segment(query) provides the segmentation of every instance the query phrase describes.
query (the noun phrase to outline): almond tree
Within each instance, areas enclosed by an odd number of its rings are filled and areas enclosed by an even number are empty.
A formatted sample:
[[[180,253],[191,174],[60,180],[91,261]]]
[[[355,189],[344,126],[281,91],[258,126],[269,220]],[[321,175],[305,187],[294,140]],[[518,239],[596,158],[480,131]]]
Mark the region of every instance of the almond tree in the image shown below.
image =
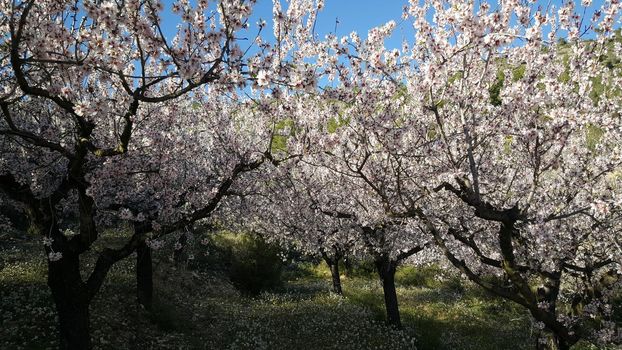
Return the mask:
[[[397,266],[411,256],[422,251],[430,239],[417,219],[401,216],[406,210],[420,201],[423,193],[417,194],[423,187],[419,180],[425,177],[418,163],[421,158],[421,150],[426,148],[425,129],[409,116],[408,101],[403,92],[404,64],[394,51],[387,51],[383,44],[385,38],[390,35],[396,22],[390,22],[383,26],[371,29],[366,40],[362,42],[356,33],[341,39],[329,35],[318,57],[318,65],[332,84],[316,95],[311,95],[293,112],[304,117],[296,127],[304,132],[303,142],[297,146],[304,155],[300,161],[306,165],[304,183],[316,210],[334,219],[349,220],[367,254],[373,259],[383,287],[388,322],[400,328],[401,324],[394,279]]]
[[[194,122],[191,101],[174,106],[181,97],[194,99],[200,108],[229,108],[228,104],[204,99],[245,88],[250,80],[256,87],[260,68],[266,75],[286,81],[295,77],[281,68],[280,60],[289,57],[295,62],[301,58],[289,56],[287,47],[294,47],[294,35],[311,26],[304,21],[319,7],[310,1],[292,1],[286,13],[274,13],[281,28],[273,45],[262,44],[260,49],[245,54],[237,39],[248,25],[248,19],[255,1],[175,2],[171,9],[182,19],[174,39],[167,38],[161,25],[162,4],[158,1],[30,1],[4,0],[0,3],[1,50],[0,103],[3,118],[0,130],[3,157],[0,163],[0,189],[27,208],[33,230],[43,237],[48,266],[48,283],[58,310],[62,348],[87,349],[92,347],[89,335],[89,305],[113,264],[129,255],[144,242],[146,230],[137,230],[121,248],[107,248],[99,252],[96,265],[84,281],[80,274],[80,256],[89,250],[97,238],[104,212],[113,209],[122,217],[127,216],[127,198],[139,199],[137,220],[153,220],[151,203],[141,202],[147,198],[156,200],[158,216],[150,225],[162,235],[211,214],[239,174],[258,168],[268,156],[250,152],[248,146],[239,153],[223,152],[224,157],[195,155],[185,151],[211,151],[186,143],[174,133]],[[205,174],[194,185],[204,192],[191,194],[199,198],[182,197],[186,180],[173,177],[170,158],[196,160],[194,169],[189,169],[187,181],[196,180],[200,171],[211,171],[215,165],[223,165],[215,178]],[[78,222],[76,231],[65,230],[62,213],[75,213]],[[176,140],[175,155],[157,147],[162,137]],[[230,139],[222,133],[232,130],[229,125],[212,131],[209,140]],[[193,142],[202,142],[200,126],[214,126],[202,121],[191,133]],[[179,125],[167,128],[168,118],[179,118]],[[211,119],[215,111],[207,111],[202,117]],[[127,161],[144,161],[128,167]],[[206,84],[215,88],[210,97]],[[106,180],[113,176],[118,178],[112,184]],[[150,156],[162,156],[160,163]],[[138,174],[127,174],[130,169]]]
[[[342,294],[339,264],[347,254],[353,254],[357,247],[357,234],[348,219],[335,218],[325,214],[318,207],[314,195],[323,184],[308,175],[314,170],[297,161],[286,167],[275,168],[273,174],[262,182],[252,196],[242,198],[240,204],[244,209],[245,216],[241,228],[259,233],[264,237],[269,240],[312,257],[318,257],[324,260],[331,271],[332,283],[332,291],[337,294]]]
[[[620,68],[608,59],[620,55],[621,45],[613,30],[620,20],[618,2],[607,2],[592,15],[577,15],[572,2],[565,2],[560,9],[531,6],[510,0],[494,8],[488,3],[441,1],[407,5],[404,18],[412,18],[416,33],[412,43],[405,42],[401,50],[386,50],[382,43],[395,24],[372,29],[364,42],[354,33],[340,40],[330,37],[325,61],[326,71],[336,79],[336,88],[327,90],[316,110],[305,107],[312,135],[310,143],[318,146],[319,151],[306,158],[310,164],[327,169],[376,195],[376,207],[357,195],[356,188],[340,184],[324,200],[338,217],[353,218],[352,209],[360,205],[370,219],[385,218],[383,224],[403,221],[431,234],[448,259],[470,279],[490,291],[525,307],[544,331],[552,336],[539,338],[538,347],[568,348],[582,338],[618,343],[620,331],[611,318],[611,299],[620,289],[620,245],[617,237],[620,227]],[[492,272],[505,277],[495,281],[483,277]],[[347,196],[329,199],[347,187]]]
[[[510,1],[494,7],[486,3],[443,1],[409,5],[406,16],[412,18],[417,33],[411,49],[404,53],[412,57],[407,85],[412,112],[428,130],[429,150],[428,174],[434,174],[426,182],[426,197],[423,203],[413,205],[403,215],[421,219],[449,260],[471,280],[487,290],[526,308],[543,331],[536,347],[567,349],[582,338],[605,343],[621,342],[619,326],[612,321],[612,299],[621,288],[622,264],[619,236],[621,226],[620,175],[622,162],[620,116],[620,66],[603,64],[608,56],[620,57],[620,44],[612,29],[620,22],[618,2],[607,2],[593,15],[567,1],[558,10]],[[498,275],[498,279],[483,278],[490,273]]]
[[[400,328],[401,324],[395,282],[395,273],[398,266],[408,258],[422,251],[429,243],[424,231],[416,225],[414,220],[397,218],[390,213],[385,212],[373,190],[366,188],[367,185],[347,175],[342,175],[330,169],[315,167],[312,175],[308,175],[309,181],[315,184],[310,191],[314,195],[308,200],[311,207],[322,222],[328,219],[339,222],[341,227],[346,226],[348,230],[341,230],[337,233],[340,242],[347,242],[353,230],[354,236],[352,254],[370,256],[373,260],[382,283],[388,323]]]

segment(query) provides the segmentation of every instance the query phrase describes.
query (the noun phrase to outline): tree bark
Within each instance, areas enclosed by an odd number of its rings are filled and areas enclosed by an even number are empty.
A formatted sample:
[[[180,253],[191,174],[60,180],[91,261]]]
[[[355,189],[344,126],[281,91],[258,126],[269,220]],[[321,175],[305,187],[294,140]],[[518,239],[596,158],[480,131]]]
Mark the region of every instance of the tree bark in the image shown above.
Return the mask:
[[[136,267],[137,298],[138,303],[144,306],[146,310],[151,310],[153,302],[153,279],[152,260],[150,247],[149,247],[143,242],[136,249],[137,254]]]
[[[402,328],[401,320],[399,310],[395,284],[395,280],[396,264],[387,257],[383,256],[376,259],[376,264],[377,270],[382,281],[385,304],[387,315],[387,322],[392,325],[398,328]]]
[[[332,278],[333,292],[339,295],[342,295],[342,290],[340,278],[339,265],[339,260],[335,259],[334,259],[332,263],[329,263]]]
[[[340,277],[339,266],[338,266],[342,256],[344,256],[335,251],[335,255],[330,257],[323,249],[321,253],[323,258],[329,267],[331,272],[332,282],[332,291],[338,295],[342,295],[342,291]]]
[[[68,350],[86,350],[91,349],[89,310],[90,298],[86,286],[83,282],[80,275],[80,270],[79,255],[68,252],[63,252],[63,257],[57,261],[49,261],[48,266],[48,285],[51,290],[58,314],[59,320],[60,348]]]

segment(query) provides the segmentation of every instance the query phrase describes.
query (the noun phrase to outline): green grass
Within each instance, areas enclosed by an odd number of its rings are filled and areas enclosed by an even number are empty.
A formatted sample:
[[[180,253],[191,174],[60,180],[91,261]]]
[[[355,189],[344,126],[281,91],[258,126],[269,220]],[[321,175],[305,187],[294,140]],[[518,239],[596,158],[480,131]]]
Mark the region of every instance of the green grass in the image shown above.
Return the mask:
[[[176,267],[169,261],[170,249],[156,252],[154,261],[156,298],[153,313],[148,313],[136,304],[132,257],[115,265],[91,308],[92,338],[97,349],[405,349],[502,349],[531,349],[534,341],[531,335],[531,320],[525,312],[511,303],[490,296],[464,281],[443,274],[438,268],[416,269],[408,267],[397,271],[398,295],[404,328],[400,332],[385,325],[383,297],[380,284],[374,273],[357,273],[343,279],[344,298],[330,294],[330,275],[326,266],[307,263],[291,267],[284,273],[286,281],[279,289],[252,298],[244,295],[234,288],[220,268],[189,270],[184,266]],[[40,245],[23,241],[0,249],[0,257],[4,264],[0,277],[0,349],[53,349],[57,348],[55,311],[46,282],[46,266]],[[122,240],[121,234],[109,232],[103,235],[101,243],[116,244]],[[85,258],[84,270],[92,268],[94,255]]]
[[[418,349],[530,349],[534,340],[530,336],[531,323],[528,315],[522,310],[507,302],[483,294],[468,284],[461,293],[448,288],[438,288],[398,286],[397,290],[402,320],[405,326],[405,330],[417,339]],[[374,312],[376,319],[384,319],[385,314],[381,287],[379,282],[362,279],[346,279],[343,284],[345,296],[353,303],[365,306]]]

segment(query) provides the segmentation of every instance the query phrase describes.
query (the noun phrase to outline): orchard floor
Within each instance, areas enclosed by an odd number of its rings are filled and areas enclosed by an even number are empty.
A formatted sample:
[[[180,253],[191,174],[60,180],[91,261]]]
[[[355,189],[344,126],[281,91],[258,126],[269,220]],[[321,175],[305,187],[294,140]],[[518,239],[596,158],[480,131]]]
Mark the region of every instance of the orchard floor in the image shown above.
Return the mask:
[[[115,266],[91,308],[92,338],[97,349],[405,349],[525,349],[533,349],[532,324],[526,313],[507,302],[489,296],[472,287],[445,282],[438,288],[398,285],[398,294],[404,326],[403,332],[384,326],[382,297],[380,283],[371,276],[343,279],[344,298],[330,294],[328,272],[324,267],[304,266],[285,274],[287,279],[281,289],[252,298],[241,295],[222,274],[215,271],[198,272],[174,266],[165,259],[154,260],[156,304],[150,315],[135,304],[135,289],[132,260],[128,259]],[[53,349],[57,348],[54,307],[46,283],[46,268],[40,244],[22,240],[3,243],[0,248],[0,349]],[[87,258],[86,269],[93,265]]]

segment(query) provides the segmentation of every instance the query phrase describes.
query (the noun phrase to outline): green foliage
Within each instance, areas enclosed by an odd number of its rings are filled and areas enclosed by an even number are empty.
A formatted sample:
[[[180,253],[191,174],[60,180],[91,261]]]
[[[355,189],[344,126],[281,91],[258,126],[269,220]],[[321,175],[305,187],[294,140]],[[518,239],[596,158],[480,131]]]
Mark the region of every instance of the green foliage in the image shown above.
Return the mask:
[[[288,137],[283,135],[273,135],[271,146],[272,152],[275,153],[283,152],[283,153],[287,151],[287,141]]]
[[[589,93],[589,96],[595,105],[599,103],[603,95],[609,97],[619,97],[622,93],[619,89],[610,87],[603,83],[603,77],[612,74],[614,69],[620,68],[621,62],[621,58],[617,57],[614,48],[614,44],[622,42],[622,35],[619,29],[615,31],[613,38],[606,43],[605,53],[600,56],[599,61],[603,67],[602,74],[591,78],[592,89]],[[559,81],[566,83],[570,81],[569,56],[570,45],[564,42],[559,44],[560,46],[561,57],[562,61],[566,67],[565,71],[558,77]],[[588,43],[591,41],[587,41],[584,43]],[[576,89],[578,92],[578,85]]]
[[[516,82],[517,81],[521,80],[524,77],[526,69],[526,64],[521,64],[518,66],[513,68],[512,71],[512,81]]]
[[[570,80],[570,73],[568,67],[567,69],[566,69],[559,75],[558,80],[563,83],[568,83]]]
[[[206,247],[207,252],[203,254],[198,254],[189,266],[199,271],[219,271],[227,275],[235,287],[244,293],[251,295],[257,295],[263,291],[280,286],[282,273],[284,265],[280,255],[281,251],[278,246],[269,244],[258,235],[222,231],[208,234],[208,243]]]
[[[466,292],[465,281],[459,277],[454,275],[445,280],[443,284],[440,287],[441,292],[447,293],[451,295],[461,295]]]
[[[378,278],[377,271],[373,259],[361,259],[357,260],[351,261],[351,265],[349,269],[341,269],[351,277],[360,277],[372,279]]]
[[[586,144],[588,149],[593,152],[595,151],[597,146],[600,142],[604,134],[604,130],[603,130],[597,126],[591,124],[587,126],[586,131]]]
[[[613,69],[620,66],[622,62],[620,58],[616,56],[614,49],[615,43],[622,43],[622,34],[621,29],[617,29],[612,39],[607,44],[607,52],[599,57],[599,61],[608,69]]]
[[[589,94],[589,96],[596,105],[599,101],[601,97],[605,92],[605,86],[602,82],[602,77],[598,76],[591,78],[592,85],[592,89]]]
[[[379,282],[375,283],[377,281],[372,281],[365,278],[355,278],[350,280],[344,281],[346,283],[342,283],[344,290],[344,295],[352,302],[358,305],[360,305],[373,312],[374,318],[379,321],[382,321],[386,319],[384,301],[381,287]],[[399,301],[399,295],[398,297],[398,303]]]
[[[489,87],[488,90],[490,98],[490,103],[495,106],[498,106],[502,104],[502,99],[501,101],[500,94],[503,87],[506,77],[505,73],[500,69],[497,73],[495,80]],[[522,64],[517,66],[510,69],[512,76],[512,81],[515,82],[523,78],[525,74],[526,68],[526,64]]]
[[[459,71],[455,73],[450,77],[449,78],[448,82],[450,85],[452,84],[456,81],[462,79],[464,75],[463,71]]]
[[[334,133],[336,132],[338,128],[348,125],[350,123],[350,119],[349,117],[345,117],[339,116],[338,118],[334,118],[334,117],[330,118],[328,122],[327,123],[327,128],[326,130],[330,133]]]
[[[339,263],[339,270],[341,275],[347,278],[364,278],[374,280],[378,278],[378,276],[374,262],[370,259],[363,259],[351,260],[347,265],[344,259],[341,259]],[[313,278],[322,280],[331,278],[331,272],[329,267],[322,258],[320,261],[316,263],[310,262],[298,263],[296,269],[297,272],[289,275],[295,278]]]
[[[514,303],[482,293],[479,288],[455,276],[447,280],[447,276],[438,276],[439,287],[434,288],[397,285],[398,300],[405,332],[414,335],[417,340],[417,349],[422,350],[476,349],[481,350],[514,349],[532,349],[535,340],[531,337],[531,323],[528,313]],[[373,312],[378,320],[384,319],[385,311],[381,285],[377,279],[373,281],[365,278],[344,279],[343,285],[345,295],[350,302],[363,306]],[[457,281],[461,282],[462,293],[455,293]],[[436,270],[435,265],[424,268],[426,274]],[[408,275],[415,273],[410,269],[406,269],[401,274]]]
[[[402,266],[397,269],[395,277],[396,284],[407,287],[439,288],[442,284],[441,279],[444,274],[442,270],[436,265],[429,265],[420,267],[408,266]]]
[[[490,102],[493,106],[498,106],[502,104],[502,101],[500,97],[500,93],[504,83],[505,76],[503,72],[499,71],[497,74],[495,81],[489,88]]]
[[[335,133],[339,126],[339,122],[333,117],[331,118],[330,118],[327,124],[327,131],[330,133]]]
[[[271,144],[271,151],[274,153],[287,153],[287,140],[296,133],[295,128],[295,124],[293,120],[289,118],[277,122],[274,128],[275,132],[272,137]]]
[[[611,74],[612,70],[620,67],[622,63],[622,59],[616,56],[614,45],[617,43],[622,43],[622,32],[618,29],[612,39],[607,43],[606,52],[599,57],[599,60],[607,70],[604,74]],[[598,103],[604,94],[611,97],[621,96],[622,92],[618,89],[611,89],[603,83],[602,75],[591,78],[592,85],[592,89],[589,93],[589,97],[593,100],[594,104]],[[559,56],[566,68],[559,76],[557,80],[567,84],[570,80],[569,56],[570,46],[563,38],[558,41]],[[490,103],[495,106],[501,105],[500,93],[506,77],[503,71],[499,69],[496,79],[489,87]],[[512,81],[518,81],[524,77],[526,70],[526,64],[522,64],[515,67],[511,67]],[[458,72],[449,78],[449,84],[454,82],[462,77],[462,72]],[[541,89],[544,89],[544,85],[540,83],[536,86]]]
[[[511,135],[507,135],[504,139],[504,154],[508,155],[511,153],[511,149],[513,141],[513,136]]]
[[[408,102],[412,97],[409,92],[407,85],[402,83],[398,86],[396,94],[392,97],[392,100],[404,99]]]
[[[619,325],[622,324],[622,295],[617,295],[612,298],[612,311],[611,320],[614,322]]]
[[[437,129],[434,125],[430,125],[427,129],[426,138],[428,140],[435,140],[439,135],[440,134]]]
[[[232,246],[231,263],[229,274],[231,281],[240,291],[253,295],[257,295],[261,292],[279,286],[281,282],[281,276],[283,263],[279,254],[280,250],[277,246],[269,244],[260,236],[247,234],[242,234],[238,239],[235,245]]]
[[[316,263],[308,261],[303,262],[299,262],[288,264],[284,269],[282,276],[283,280],[316,279],[330,278],[330,271],[327,266],[325,262]]]

